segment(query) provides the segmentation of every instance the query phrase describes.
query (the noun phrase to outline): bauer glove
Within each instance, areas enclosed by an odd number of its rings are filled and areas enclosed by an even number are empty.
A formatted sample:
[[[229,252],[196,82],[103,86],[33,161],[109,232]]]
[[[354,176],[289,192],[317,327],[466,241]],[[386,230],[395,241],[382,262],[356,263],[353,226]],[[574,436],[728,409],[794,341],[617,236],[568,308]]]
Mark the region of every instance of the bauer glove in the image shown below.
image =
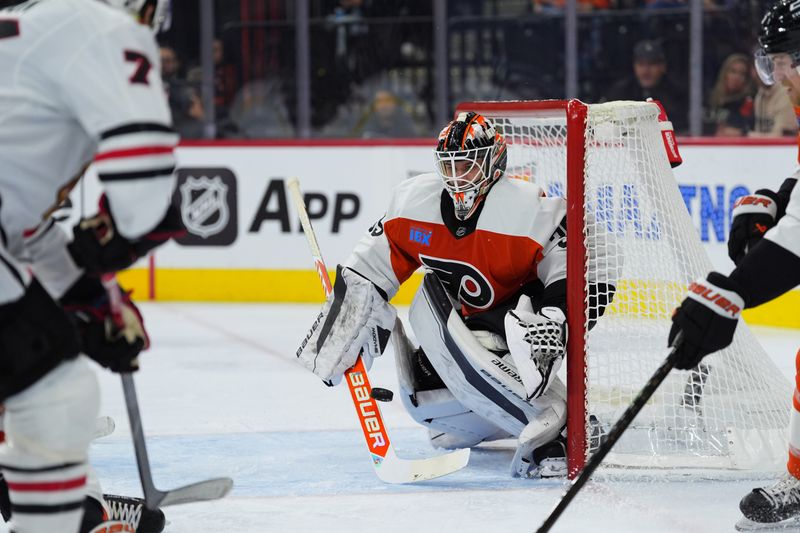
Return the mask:
[[[672,318],[673,323],[668,338],[668,345],[672,345],[679,332],[683,331],[683,339],[676,348],[671,358],[674,367],[683,370],[695,368],[706,355],[727,347],[732,341],[741,311],[745,308],[745,301],[742,290],[729,278],[716,272],[711,272],[706,280],[701,279],[691,284],[687,296],[675,311]]]
[[[385,297],[374,284],[353,270],[339,265],[336,280],[332,292],[303,343],[296,353],[300,363],[329,384],[338,384],[345,371],[354,365],[362,347],[366,368],[370,368],[372,359],[381,355],[385,349],[396,319],[396,310],[387,302]]]
[[[736,202],[732,211],[733,218],[728,243],[728,255],[737,266],[741,260],[756,243],[761,240],[766,232],[775,225],[778,211],[777,196],[773,192],[763,188],[752,195],[740,197]]]

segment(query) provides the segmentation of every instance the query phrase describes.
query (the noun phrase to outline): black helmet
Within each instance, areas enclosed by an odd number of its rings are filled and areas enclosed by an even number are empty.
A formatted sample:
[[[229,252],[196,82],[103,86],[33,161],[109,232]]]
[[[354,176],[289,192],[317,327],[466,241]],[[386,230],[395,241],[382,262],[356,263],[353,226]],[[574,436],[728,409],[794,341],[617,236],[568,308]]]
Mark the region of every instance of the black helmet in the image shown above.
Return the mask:
[[[766,54],[776,54],[780,53],[793,54],[800,52],[800,2],[793,0],[781,0],[768,10],[762,19],[759,34],[759,42]]]

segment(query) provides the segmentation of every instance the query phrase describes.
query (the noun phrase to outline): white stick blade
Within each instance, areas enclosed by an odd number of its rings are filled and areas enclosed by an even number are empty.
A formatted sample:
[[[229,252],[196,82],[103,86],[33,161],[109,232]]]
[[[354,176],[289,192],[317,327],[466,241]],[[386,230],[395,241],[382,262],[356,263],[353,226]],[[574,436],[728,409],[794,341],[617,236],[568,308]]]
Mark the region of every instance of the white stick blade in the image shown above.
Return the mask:
[[[392,446],[380,465],[376,465],[375,470],[379,478],[386,483],[397,484],[410,483],[438,478],[455,472],[465,467],[469,461],[470,449],[461,449],[442,455],[424,459],[402,459],[397,457]]]

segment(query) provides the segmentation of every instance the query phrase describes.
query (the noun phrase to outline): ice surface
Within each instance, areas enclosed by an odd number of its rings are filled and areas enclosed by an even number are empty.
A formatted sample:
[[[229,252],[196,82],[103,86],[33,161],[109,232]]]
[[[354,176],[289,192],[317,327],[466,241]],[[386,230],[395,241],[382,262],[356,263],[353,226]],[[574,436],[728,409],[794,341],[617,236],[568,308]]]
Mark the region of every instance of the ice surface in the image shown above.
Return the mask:
[[[534,532],[564,491],[562,481],[513,480],[508,473],[511,449],[474,450],[469,466],[451,476],[410,486],[386,486],[375,476],[345,387],[328,388],[294,361],[294,353],[319,308],[315,305],[199,304],[142,304],[154,348],[141,357],[142,369],[136,379],[156,487],[164,490],[212,477],[229,476],[236,482],[232,494],[224,500],[165,508],[171,533],[305,532],[492,533]],[[738,501],[745,493],[766,480],[711,481],[697,471],[691,475],[662,477],[649,481],[605,478],[587,485],[552,530],[556,532],[730,532],[739,517]],[[94,442],[90,456],[107,492],[141,495],[119,379],[116,375],[98,369],[103,401],[100,413],[114,417],[118,425],[115,434]],[[395,395],[395,401],[380,406],[400,456],[424,456],[438,453],[428,445],[425,431],[414,424]],[[794,355],[800,344],[800,331],[771,328],[754,328],[759,339],[787,377],[794,379]],[[371,384],[398,391],[390,351],[374,365]]]

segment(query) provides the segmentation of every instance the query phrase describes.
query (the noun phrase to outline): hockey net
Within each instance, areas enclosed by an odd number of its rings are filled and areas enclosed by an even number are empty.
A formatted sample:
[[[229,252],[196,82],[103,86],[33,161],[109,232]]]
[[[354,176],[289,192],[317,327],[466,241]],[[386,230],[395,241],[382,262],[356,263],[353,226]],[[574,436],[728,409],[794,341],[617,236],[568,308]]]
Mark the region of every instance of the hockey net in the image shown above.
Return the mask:
[[[470,102],[459,105],[458,111],[474,110],[490,118],[509,144],[507,175],[536,182],[551,196],[566,196],[568,205],[568,319],[569,333],[567,365],[569,466],[571,478],[581,469],[588,454],[599,445],[599,436],[617,420],[668,353],[667,343],[671,314],[685,296],[688,284],[712,270],[712,264],[701,244],[670,167],[661,137],[656,104],[643,102],[617,102],[589,105],[576,101]],[[606,465],[652,468],[690,468],[769,471],[780,469],[785,462],[791,388],[744,323],[739,324],[732,346],[704,359],[698,369],[672,372],[606,458]],[[591,330],[587,324],[603,295],[589,297],[590,283],[609,282],[617,286],[612,302]]]

